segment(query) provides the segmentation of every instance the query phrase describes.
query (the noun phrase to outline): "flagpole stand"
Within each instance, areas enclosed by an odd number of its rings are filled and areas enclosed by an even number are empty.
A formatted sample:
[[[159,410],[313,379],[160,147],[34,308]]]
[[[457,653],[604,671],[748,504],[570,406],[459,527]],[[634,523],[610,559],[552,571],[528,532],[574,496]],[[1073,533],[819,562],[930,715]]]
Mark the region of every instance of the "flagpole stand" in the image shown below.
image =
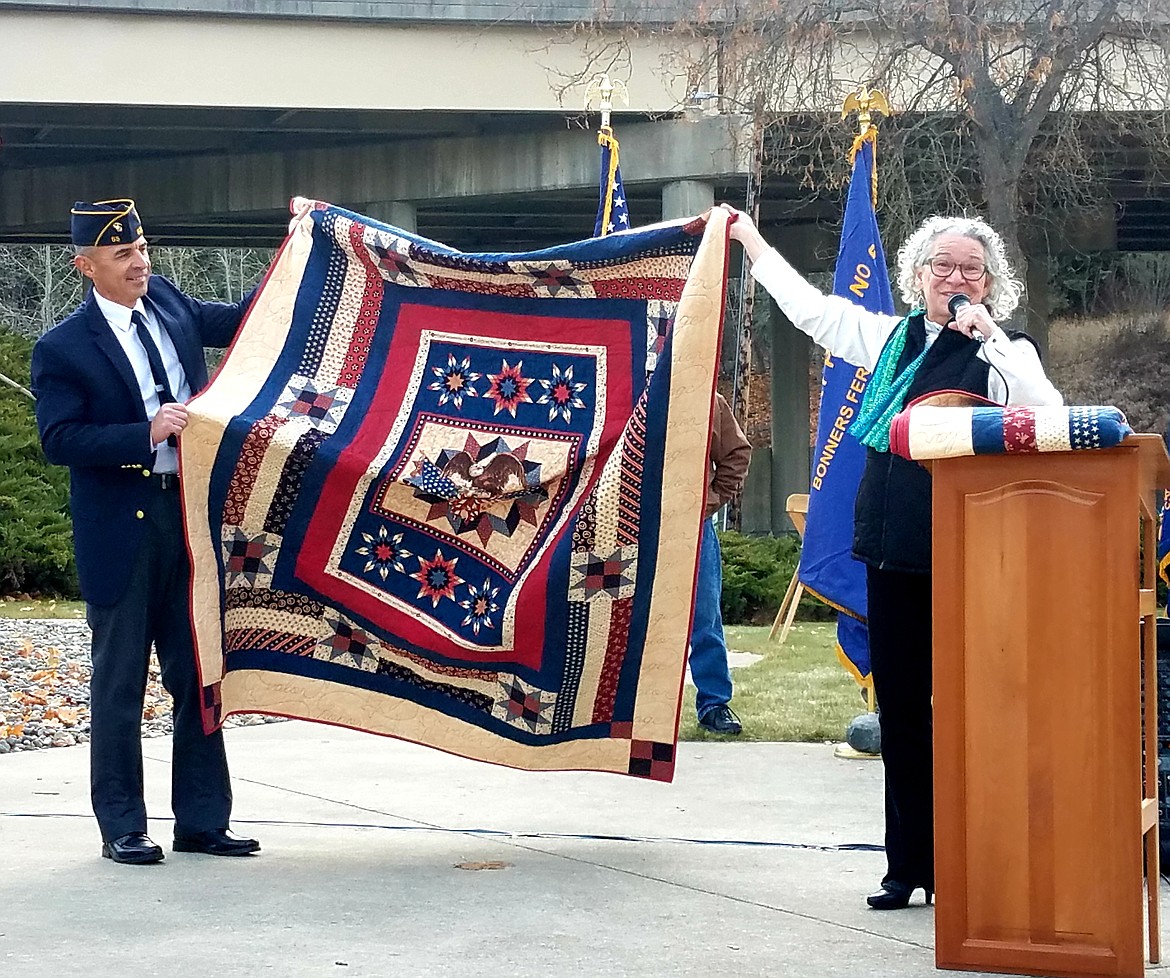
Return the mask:
[[[799,580],[799,567],[793,573],[769,634],[769,640],[776,641],[778,645],[783,646],[794,620],[797,608],[804,589]]]
[[[787,588],[769,634],[769,640],[776,640],[778,645],[783,646],[794,620],[797,608],[803,592],[803,585],[799,580],[799,562]],[[786,511],[799,539],[803,538],[808,508],[809,494],[790,494],[786,502]]]
[[[847,743],[841,743],[836,746],[834,750],[834,757],[841,759],[853,760],[882,759],[880,752],[876,753],[860,751],[855,749]]]
[[[872,681],[864,688],[869,712],[858,715],[850,723],[846,732],[846,742],[838,745],[834,751],[834,756],[844,759],[873,759],[881,757],[879,720],[876,712]]]

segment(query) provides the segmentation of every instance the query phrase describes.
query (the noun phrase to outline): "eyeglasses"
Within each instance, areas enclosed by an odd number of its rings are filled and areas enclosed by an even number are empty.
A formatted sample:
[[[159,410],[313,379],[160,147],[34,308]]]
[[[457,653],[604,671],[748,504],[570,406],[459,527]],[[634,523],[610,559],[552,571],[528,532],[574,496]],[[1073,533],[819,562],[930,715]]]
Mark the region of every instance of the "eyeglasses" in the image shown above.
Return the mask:
[[[959,265],[950,259],[942,258],[933,258],[926,262],[934,275],[940,278],[948,278],[957,267],[963,279],[968,282],[975,282],[980,280],[987,272],[986,266],[980,263],[970,263]]]

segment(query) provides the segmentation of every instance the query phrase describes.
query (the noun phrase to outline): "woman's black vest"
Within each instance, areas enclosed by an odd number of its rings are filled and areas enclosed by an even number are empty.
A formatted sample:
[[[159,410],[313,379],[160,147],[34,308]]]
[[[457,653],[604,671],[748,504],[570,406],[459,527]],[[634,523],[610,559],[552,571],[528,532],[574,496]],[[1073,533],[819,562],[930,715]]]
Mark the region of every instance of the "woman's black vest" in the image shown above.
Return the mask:
[[[928,573],[931,569],[931,477],[922,465],[888,452],[867,448],[866,462],[856,498],[853,557],[879,569]],[[989,364],[977,356],[981,344],[952,329],[944,328],[929,350],[910,385],[904,403],[926,394],[944,390],[960,390],[987,397]],[[923,314],[911,318],[906,343],[895,369],[897,375],[924,350],[926,337]]]

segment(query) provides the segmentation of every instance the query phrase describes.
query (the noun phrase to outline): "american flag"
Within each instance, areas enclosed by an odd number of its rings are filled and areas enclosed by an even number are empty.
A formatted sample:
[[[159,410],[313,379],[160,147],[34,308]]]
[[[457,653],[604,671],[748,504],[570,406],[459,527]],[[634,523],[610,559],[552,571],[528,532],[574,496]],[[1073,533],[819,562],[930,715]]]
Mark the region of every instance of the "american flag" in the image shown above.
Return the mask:
[[[598,142],[601,148],[600,162],[599,206],[593,236],[598,237],[617,231],[628,229],[630,225],[629,213],[623,186],[619,162],[619,146],[610,126],[603,126],[598,132]]]

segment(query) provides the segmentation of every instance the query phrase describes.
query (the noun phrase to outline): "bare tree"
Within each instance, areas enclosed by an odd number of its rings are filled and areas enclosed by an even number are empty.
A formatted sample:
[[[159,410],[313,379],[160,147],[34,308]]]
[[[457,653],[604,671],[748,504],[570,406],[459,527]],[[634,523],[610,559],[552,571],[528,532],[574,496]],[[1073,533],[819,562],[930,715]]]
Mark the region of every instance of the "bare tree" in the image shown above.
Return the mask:
[[[72,251],[67,247],[47,245],[0,247],[0,325],[22,335],[37,337],[50,328],[76,305],[81,295],[81,276],[71,268]]]
[[[73,251],[69,247],[49,245],[0,246],[0,327],[34,338],[41,335],[72,311],[84,296],[83,278],[72,266]],[[269,250],[244,248],[198,249],[172,247],[153,249],[152,254],[154,271],[169,278],[185,291],[199,298],[238,301],[253,286],[262,274],[271,257]]]
[[[1170,169],[1170,138],[1167,131],[1170,18],[1169,0],[739,0],[722,6],[696,5],[680,22],[708,42],[687,67],[693,88],[711,84],[745,104],[762,97],[768,109],[767,171],[801,184],[809,194],[838,185],[846,176],[841,145],[847,137],[833,111],[860,82],[884,90],[901,115],[884,129],[880,166],[884,233],[894,243],[931,211],[980,210],[1005,238],[1011,256],[1036,293],[1047,278],[1046,255],[1052,217],[1080,212],[1111,199],[1119,181],[1163,178]],[[1030,325],[1046,341],[1046,311],[1040,303]]]

